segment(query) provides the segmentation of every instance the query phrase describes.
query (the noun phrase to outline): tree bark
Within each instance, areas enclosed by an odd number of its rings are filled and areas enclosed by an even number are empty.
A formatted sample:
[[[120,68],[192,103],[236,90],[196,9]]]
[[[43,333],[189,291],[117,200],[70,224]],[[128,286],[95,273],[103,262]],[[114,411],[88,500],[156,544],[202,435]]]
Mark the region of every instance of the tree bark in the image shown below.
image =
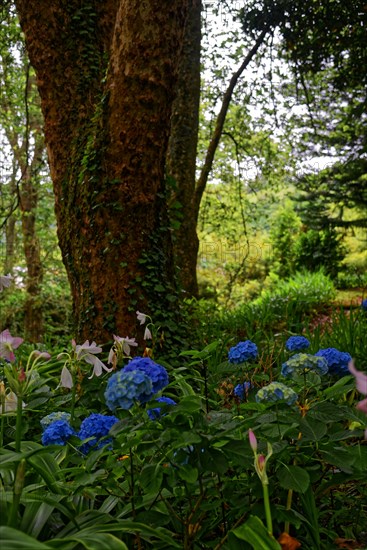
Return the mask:
[[[202,6],[201,0],[190,0],[189,7],[189,13],[185,30],[182,54],[178,72],[177,93],[172,110],[171,127],[167,159],[167,174],[174,179],[172,199],[173,206],[171,210],[174,224],[174,251],[175,261],[179,271],[179,277],[183,290],[189,295],[198,296],[198,289],[196,273],[196,267],[199,244],[196,229],[195,202],[196,162],[199,121],[200,81],[201,12]]]
[[[26,285],[27,295],[24,308],[25,316],[25,337],[29,342],[36,343],[42,341],[43,329],[43,305],[40,298],[43,275],[43,270],[41,258],[39,241],[36,230],[36,214],[38,199],[38,192],[32,181],[32,172],[30,167],[25,172],[21,183],[20,202],[24,252],[26,260],[27,270],[27,280]]]
[[[105,2],[70,0],[66,2],[59,0],[16,0],[17,7],[31,62],[36,71],[45,121],[45,134],[54,189],[59,241],[72,290],[77,338],[108,341],[113,333],[125,336],[133,331],[136,325],[135,310],[171,309],[175,301],[171,238],[167,216],[164,182],[164,169],[177,68],[187,9],[187,0],[109,0]]]

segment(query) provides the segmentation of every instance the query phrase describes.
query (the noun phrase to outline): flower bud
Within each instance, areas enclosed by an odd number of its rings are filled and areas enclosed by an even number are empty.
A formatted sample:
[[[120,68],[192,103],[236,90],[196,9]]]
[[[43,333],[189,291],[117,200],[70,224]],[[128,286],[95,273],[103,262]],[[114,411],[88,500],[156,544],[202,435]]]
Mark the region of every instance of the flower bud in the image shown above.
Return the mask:
[[[255,435],[253,431],[250,429],[248,434],[250,446],[254,453],[258,452],[257,451],[257,440]]]
[[[26,381],[26,375],[24,370],[23,367],[20,370],[20,371],[18,375],[18,380],[21,384],[22,383]]]

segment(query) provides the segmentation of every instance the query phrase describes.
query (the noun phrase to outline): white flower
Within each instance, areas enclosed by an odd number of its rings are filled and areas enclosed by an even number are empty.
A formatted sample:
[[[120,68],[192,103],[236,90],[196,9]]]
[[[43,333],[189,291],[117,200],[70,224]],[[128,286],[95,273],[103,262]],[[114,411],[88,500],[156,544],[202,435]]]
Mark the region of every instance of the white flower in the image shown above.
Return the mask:
[[[1,414],[11,412],[15,412],[17,409],[18,398],[14,392],[10,391],[5,397],[4,407],[4,411],[1,402],[0,404],[0,412]],[[25,407],[25,403],[23,402],[22,401],[22,405],[23,409]]]
[[[113,346],[111,347],[108,358],[108,364],[114,364],[114,361],[117,362],[118,358],[121,354],[121,350],[129,358],[131,350],[130,345],[135,347],[139,345],[135,340],[135,338],[130,338],[128,337],[124,338],[119,336],[113,335],[115,342]]]
[[[149,340],[147,339],[151,340],[152,339],[152,335],[151,332],[147,326],[145,329],[144,336],[144,340]]]
[[[146,321],[147,315],[136,310],[137,320],[141,322],[140,323],[142,326]]]
[[[8,288],[10,285],[13,278],[11,275],[0,275],[0,292],[2,292],[4,288]]]
[[[107,367],[99,358],[95,357],[95,354],[102,352],[102,348],[96,345],[94,341],[89,345],[89,340],[85,341],[83,345],[77,345],[75,341],[76,340],[72,340],[72,345],[76,353],[76,357],[79,361],[83,360],[89,364],[93,365],[93,370],[92,374],[89,379],[93,377],[93,375],[100,376],[104,369],[107,373],[113,371]]]
[[[130,356],[130,346],[136,347],[138,344],[135,340],[135,338],[129,338],[127,337],[123,339],[123,345],[122,343],[123,349],[123,353],[124,351],[125,355]]]
[[[114,348],[115,347],[111,347],[111,348],[109,352],[108,359],[108,364],[113,364],[114,360],[115,356],[116,358],[116,354]]]
[[[72,376],[70,372],[66,366],[64,366],[62,370],[61,375],[60,386],[63,387],[71,389],[73,386],[73,381]]]

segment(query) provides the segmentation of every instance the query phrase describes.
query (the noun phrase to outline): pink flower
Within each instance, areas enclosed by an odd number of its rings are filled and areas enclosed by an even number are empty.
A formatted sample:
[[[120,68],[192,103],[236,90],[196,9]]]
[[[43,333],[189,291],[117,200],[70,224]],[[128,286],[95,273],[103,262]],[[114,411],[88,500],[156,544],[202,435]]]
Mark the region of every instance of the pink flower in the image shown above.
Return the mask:
[[[253,431],[250,428],[249,432],[248,437],[249,435],[249,440],[251,448],[255,454],[257,451],[257,440],[255,435]]]
[[[349,370],[356,380],[356,387],[359,392],[367,396],[367,375],[364,373],[356,369],[352,360],[348,365]],[[367,398],[357,404],[356,408],[364,412],[367,416]],[[367,440],[367,428],[364,435]]]
[[[354,361],[350,361],[348,365],[348,368],[351,373],[355,377],[356,381],[356,387],[358,391],[364,395],[367,395],[367,374],[357,370],[354,365]]]
[[[0,357],[1,357],[11,362],[15,362],[15,356],[13,350],[19,347],[23,343],[23,339],[19,337],[12,337],[8,329],[5,329],[0,335]]]

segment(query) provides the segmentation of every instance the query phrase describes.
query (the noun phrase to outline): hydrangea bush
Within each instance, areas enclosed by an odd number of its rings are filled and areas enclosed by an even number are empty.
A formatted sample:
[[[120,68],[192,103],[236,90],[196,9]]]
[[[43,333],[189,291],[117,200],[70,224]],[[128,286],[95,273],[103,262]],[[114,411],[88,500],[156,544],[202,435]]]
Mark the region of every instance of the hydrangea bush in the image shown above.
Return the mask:
[[[273,382],[263,387],[256,393],[256,401],[260,403],[261,402],[271,402],[284,401],[288,405],[293,405],[297,401],[298,397],[297,393],[292,389],[284,384],[279,382]]]
[[[286,342],[285,346],[288,351],[300,351],[306,349],[310,347],[310,341],[306,338],[302,336],[291,336]]]
[[[333,348],[324,348],[314,355],[302,352],[300,340],[291,340],[287,351],[298,352],[286,361],[281,335],[270,350],[262,339],[241,341],[226,354],[223,341],[213,342],[201,351],[184,352],[179,368],[165,367],[151,357],[129,357],[138,348],[134,339],[115,337],[109,355],[90,340],[81,345],[73,343],[72,350],[50,360],[35,354],[30,359],[21,351],[24,345],[3,349],[3,379],[0,384],[2,418],[0,466],[7,506],[0,508],[2,519],[0,536],[18,537],[15,547],[21,548],[26,536],[29,547],[52,540],[76,550],[83,545],[98,548],[104,544],[124,550],[140,545],[148,550],[158,548],[240,548],[244,541],[251,546],[252,533],[264,548],[281,550],[280,541],[298,539],[304,548],[331,548],[337,538],[348,534],[363,544],[363,532],[356,518],[363,514],[367,457],[363,437],[367,437],[366,374],[350,363],[347,373],[342,367],[352,354]],[[366,322],[364,312],[359,309],[360,323]],[[170,398],[160,394],[169,385]],[[12,362],[5,356],[10,351],[15,354]],[[140,322],[147,316],[139,312]],[[331,345],[326,339],[321,344]]]
[[[136,401],[143,402],[147,402],[153,394],[153,384],[151,378],[144,372],[137,370],[128,371],[122,370],[112,375],[107,382],[107,387],[105,393],[106,404],[111,411],[114,411],[119,408],[124,409],[130,409]]]
[[[258,350],[256,344],[249,340],[243,342],[239,342],[236,346],[230,348],[228,355],[228,361],[233,364],[239,364],[244,363],[248,361],[255,361],[258,355]]]
[[[352,359],[351,355],[346,352],[342,352],[334,348],[327,348],[325,349],[321,349],[315,354],[317,357],[321,357],[325,359],[327,363],[329,370],[330,374],[334,374],[339,376],[343,376],[348,374],[348,365]]]
[[[327,361],[322,356],[318,357],[309,354],[301,353],[295,355],[289,359],[282,365],[281,372],[282,376],[287,377],[291,377],[297,374],[302,375],[306,374],[309,372],[314,372],[319,375],[325,375],[329,369]]]

